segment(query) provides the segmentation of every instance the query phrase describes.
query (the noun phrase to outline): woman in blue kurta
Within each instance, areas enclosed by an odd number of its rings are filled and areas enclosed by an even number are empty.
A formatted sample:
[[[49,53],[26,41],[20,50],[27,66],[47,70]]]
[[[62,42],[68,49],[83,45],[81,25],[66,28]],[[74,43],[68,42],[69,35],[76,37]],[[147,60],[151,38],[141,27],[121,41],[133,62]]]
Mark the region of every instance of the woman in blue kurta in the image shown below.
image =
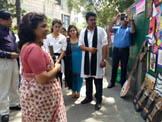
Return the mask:
[[[83,80],[80,76],[81,68],[81,63],[82,53],[80,49],[79,50],[78,41],[78,35],[79,37],[78,31],[76,27],[77,26],[71,25],[70,25],[68,29],[68,34],[70,38],[67,41],[67,55],[69,56],[68,60],[71,60],[71,68],[69,68],[69,71],[68,68],[66,69],[68,70],[67,72],[69,72],[71,71],[72,77],[72,97],[75,98],[81,97],[80,96],[80,92],[82,85]],[[70,65],[70,64],[68,65],[69,67]]]

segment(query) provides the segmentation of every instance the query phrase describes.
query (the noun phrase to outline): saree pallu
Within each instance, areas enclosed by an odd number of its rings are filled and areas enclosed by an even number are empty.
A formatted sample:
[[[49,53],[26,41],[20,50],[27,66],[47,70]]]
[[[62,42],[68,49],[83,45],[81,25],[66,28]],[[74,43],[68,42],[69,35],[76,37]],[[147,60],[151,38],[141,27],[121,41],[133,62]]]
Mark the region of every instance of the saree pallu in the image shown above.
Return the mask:
[[[64,104],[61,88],[59,81],[56,80],[58,79],[54,79],[45,84],[41,84],[37,82],[34,76],[34,74],[23,74],[22,77],[21,86],[19,90],[20,92],[20,102],[22,110],[22,122],[67,122],[66,114],[66,110]]]

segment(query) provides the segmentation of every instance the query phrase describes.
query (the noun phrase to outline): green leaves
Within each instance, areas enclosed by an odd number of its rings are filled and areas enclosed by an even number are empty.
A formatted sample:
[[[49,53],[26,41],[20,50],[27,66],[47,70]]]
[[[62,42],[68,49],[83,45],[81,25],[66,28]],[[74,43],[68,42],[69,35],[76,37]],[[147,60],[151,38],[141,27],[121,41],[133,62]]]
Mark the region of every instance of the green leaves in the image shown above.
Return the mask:
[[[92,11],[97,13],[97,21],[98,25],[103,27],[111,22],[112,18],[117,15],[118,11],[123,12],[125,10],[136,1],[138,0],[67,0],[68,7],[70,11],[73,9],[77,10],[78,14],[80,12],[82,12],[84,16],[87,11]]]

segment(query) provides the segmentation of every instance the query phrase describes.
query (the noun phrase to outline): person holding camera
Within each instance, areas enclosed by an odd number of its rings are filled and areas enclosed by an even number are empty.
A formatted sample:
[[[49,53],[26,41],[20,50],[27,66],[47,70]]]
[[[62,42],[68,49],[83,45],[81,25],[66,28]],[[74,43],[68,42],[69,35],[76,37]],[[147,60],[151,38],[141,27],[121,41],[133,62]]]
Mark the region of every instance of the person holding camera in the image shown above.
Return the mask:
[[[122,87],[125,81],[126,81],[127,67],[129,56],[129,47],[131,44],[131,33],[135,33],[135,26],[133,18],[133,14],[131,14],[131,13],[127,15],[128,14],[123,14],[119,13],[113,20],[111,24],[109,26],[109,30],[114,33],[114,45],[112,57],[112,71],[111,80],[108,86],[108,88],[111,88],[115,86],[115,83],[117,75],[117,70],[119,62],[120,60],[121,64],[121,77],[120,79],[121,85]],[[113,27],[115,23],[116,23],[118,19],[120,19],[121,25],[117,27]],[[129,28],[128,23],[130,23],[130,27]]]

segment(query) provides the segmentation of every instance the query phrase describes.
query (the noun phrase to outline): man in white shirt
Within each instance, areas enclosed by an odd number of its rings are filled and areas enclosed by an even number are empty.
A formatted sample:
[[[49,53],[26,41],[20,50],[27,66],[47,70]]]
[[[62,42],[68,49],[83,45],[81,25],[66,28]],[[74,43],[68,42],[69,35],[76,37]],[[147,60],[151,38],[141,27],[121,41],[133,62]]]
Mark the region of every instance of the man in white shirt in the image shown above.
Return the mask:
[[[79,47],[82,51],[82,60],[81,77],[85,78],[86,82],[86,98],[80,103],[85,104],[91,102],[93,98],[92,96],[93,92],[93,79],[96,87],[96,92],[95,96],[96,98],[96,102],[95,109],[98,110],[101,108],[102,96],[102,87],[103,73],[103,69],[106,65],[105,58],[106,60],[107,52],[107,46],[108,42],[107,39],[107,35],[103,28],[96,26],[96,14],[92,12],[88,12],[86,15],[86,20],[88,27],[81,31],[79,39]]]

